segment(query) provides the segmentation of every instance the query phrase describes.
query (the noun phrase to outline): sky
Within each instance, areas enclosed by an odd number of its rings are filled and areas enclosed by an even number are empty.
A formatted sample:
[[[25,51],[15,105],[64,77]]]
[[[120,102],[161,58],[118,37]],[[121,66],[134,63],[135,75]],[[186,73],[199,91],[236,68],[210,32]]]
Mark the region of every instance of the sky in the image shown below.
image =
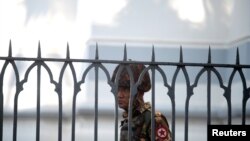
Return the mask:
[[[121,10],[126,4],[126,0],[108,0],[104,1],[92,0],[0,0],[0,39],[1,55],[6,55],[8,51],[9,41],[12,40],[13,55],[20,55],[24,54],[34,56],[36,55],[38,43],[40,41],[42,49],[42,54],[47,55],[50,57],[56,54],[65,56],[67,42],[69,43],[72,54],[76,57],[83,57],[84,48],[91,35],[91,25],[95,24],[108,25],[112,25],[115,14]],[[63,49],[65,50],[62,54],[58,53]]]
[[[5,56],[8,51],[9,41],[12,40],[13,55],[21,56],[25,54],[32,57],[36,56],[38,42],[40,41],[42,49],[42,53],[44,57],[61,56],[65,56],[67,42],[69,43],[70,49],[75,58],[80,57],[85,57],[84,54],[88,41],[92,38],[94,34],[92,30],[92,26],[107,27],[116,27],[117,25],[118,14],[126,8],[131,1],[132,0],[56,0],[0,0],[0,44],[1,50],[0,55]],[[175,11],[180,20],[196,24],[204,23],[205,17],[204,0],[192,0],[188,2],[184,0],[170,0],[166,3]],[[156,5],[163,2],[160,0],[155,0],[152,2]]]

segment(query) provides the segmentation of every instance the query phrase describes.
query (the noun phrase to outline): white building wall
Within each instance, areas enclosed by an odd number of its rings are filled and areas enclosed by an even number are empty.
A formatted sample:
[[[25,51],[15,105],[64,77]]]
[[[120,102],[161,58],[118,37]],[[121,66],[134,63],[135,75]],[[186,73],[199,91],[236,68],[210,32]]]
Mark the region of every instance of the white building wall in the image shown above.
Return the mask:
[[[111,24],[104,24],[96,23],[92,25],[92,32],[90,40],[97,41],[100,43],[103,41],[111,43],[113,42],[126,43],[132,42],[154,44],[164,43],[165,46],[169,44],[183,45],[185,48],[185,44],[194,45],[198,44],[200,45],[216,47],[220,45],[226,45],[226,47],[230,47],[230,43],[236,40],[249,39],[250,32],[249,25],[250,18],[249,13],[249,0],[193,0],[189,1],[181,0],[171,0],[167,1],[163,0],[156,0],[152,1],[148,0],[140,0],[138,1],[127,1],[126,6],[121,11],[116,14]]]

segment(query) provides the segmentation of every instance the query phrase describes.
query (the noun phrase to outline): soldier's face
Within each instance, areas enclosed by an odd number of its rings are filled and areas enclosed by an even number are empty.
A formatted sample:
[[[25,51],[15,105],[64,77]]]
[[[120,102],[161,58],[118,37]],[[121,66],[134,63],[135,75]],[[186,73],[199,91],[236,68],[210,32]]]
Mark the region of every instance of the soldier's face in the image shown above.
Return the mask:
[[[118,92],[118,106],[123,109],[126,110],[128,110],[129,104],[130,93],[130,89],[122,87],[119,87]]]

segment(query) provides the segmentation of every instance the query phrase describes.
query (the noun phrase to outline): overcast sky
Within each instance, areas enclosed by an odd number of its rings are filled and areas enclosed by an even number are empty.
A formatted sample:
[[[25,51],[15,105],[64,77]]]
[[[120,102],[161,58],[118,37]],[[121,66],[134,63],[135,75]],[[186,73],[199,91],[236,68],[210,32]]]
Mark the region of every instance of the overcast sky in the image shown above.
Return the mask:
[[[61,55],[65,56],[67,42],[69,42],[72,55],[74,52],[74,57],[83,57],[84,48],[91,34],[91,25],[95,24],[106,25],[112,25],[114,16],[126,5],[126,0],[105,0],[105,2],[101,0],[30,0],[0,0],[0,38],[1,56],[7,56],[9,40],[11,39],[13,44],[13,56],[16,55],[25,54],[34,57],[37,51],[38,41],[41,41],[42,51],[46,56],[56,55],[52,52],[57,52],[59,56]],[[61,50],[65,48],[65,52]]]

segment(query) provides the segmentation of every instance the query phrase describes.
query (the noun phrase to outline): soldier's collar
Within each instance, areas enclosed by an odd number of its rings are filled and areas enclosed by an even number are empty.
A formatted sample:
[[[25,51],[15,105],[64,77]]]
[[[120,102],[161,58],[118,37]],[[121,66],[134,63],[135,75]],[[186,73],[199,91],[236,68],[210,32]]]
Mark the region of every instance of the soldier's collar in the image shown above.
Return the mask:
[[[135,108],[132,110],[133,114],[133,117],[137,115],[142,113],[147,110],[151,110],[151,106],[150,102],[145,102],[145,104],[144,102],[142,106],[141,104],[139,108]],[[128,117],[128,112],[126,111],[124,111],[122,116],[123,116],[124,119],[127,119]]]

